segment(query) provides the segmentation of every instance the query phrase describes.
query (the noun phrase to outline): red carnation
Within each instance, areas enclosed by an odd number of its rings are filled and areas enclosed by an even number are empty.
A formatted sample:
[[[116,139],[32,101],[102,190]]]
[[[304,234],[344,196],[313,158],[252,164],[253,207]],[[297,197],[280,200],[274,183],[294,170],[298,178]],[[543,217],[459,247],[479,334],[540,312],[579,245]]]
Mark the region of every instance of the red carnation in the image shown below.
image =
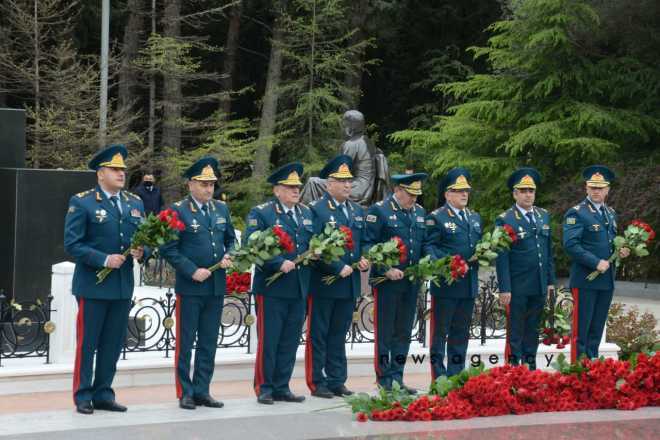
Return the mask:
[[[349,227],[341,225],[339,229],[344,234],[345,246],[347,250],[352,251],[354,248],[353,236],[352,231]]]
[[[404,264],[407,260],[407,247],[404,242],[400,237],[396,236],[392,237],[397,243],[397,247],[399,251],[399,260],[400,264]]]
[[[357,414],[357,421],[360,422],[366,422],[368,419],[367,415],[365,413],[361,412],[360,412],[358,413]]]
[[[503,228],[510,238],[512,242],[516,242],[518,238],[516,233],[513,228],[509,225],[504,223]]]

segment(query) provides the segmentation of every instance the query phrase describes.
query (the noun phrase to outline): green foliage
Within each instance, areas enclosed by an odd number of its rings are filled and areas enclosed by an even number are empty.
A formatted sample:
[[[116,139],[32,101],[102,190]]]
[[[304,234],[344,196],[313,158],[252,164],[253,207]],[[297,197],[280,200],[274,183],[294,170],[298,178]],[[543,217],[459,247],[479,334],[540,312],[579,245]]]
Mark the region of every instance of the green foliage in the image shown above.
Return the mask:
[[[654,346],[660,342],[660,333],[656,330],[657,320],[651,312],[640,313],[638,306],[624,307],[624,304],[618,303],[613,303],[609,311],[607,326],[607,340],[616,344],[620,347],[619,358],[624,360],[629,358],[633,353],[646,352],[654,350]]]
[[[391,408],[396,401],[405,409],[415,398],[411,395],[395,381],[392,386],[391,390],[380,387],[378,392],[374,397],[366,393],[358,393],[344,398],[347,404],[350,406],[352,413],[362,412],[370,416],[374,410],[382,411]]]
[[[451,377],[443,376],[438,377],[431,385],[429,391],[429,395],[438,395],[445,398],[451,391],[462,388],[469,379],[483,374],[488,374],[488,370],[485,370],[485,364],[480,362],[478,366],[472,366]]]
[[[604,55],[584,49],[584,45],[599,30],[600,20],[595,10],[584,0],[525,0],[517,3],[510,19],[499,21],[488,27],[491,36],[486,47],[471,47],[472,54],[489,62],[493,73],[473,75],[466,81],[440,84],[437,89],[456,98],[459,103],[448,109],[449,115],[437,114],[437,121],[431,128],[400,131],[391,136],[392,141],[405,144],[419,156],[427,158],[427,167],[437,179],[450,168],[460,165],[470,169],[475,179],[475,200],[471,201],[485,218],[496,216],[511,200],[504,183],[515,166],[530,165],[537,167],[546,179],[541,191],[573,175],[587,163],[610,161],[625,154],[644,154],[660,136],[659,95],[650,96],[642,90],[657,90],[660,84],[660,71],[654,66],[628,56]]]
[[[286,31],[280,44],[283,55],[283,76],[280,94],[276,139],[279,153],[289,159],[304,160],[308,165],[308,170],[312,172],[319,171],[328,157],[336,154],[339,143],[339,126],[341,115],[348,107],[346,99],[351,93],[344,81],[345,76],[353,72],[363,70],[370,61],[362,61],[359,55],[371,45],[370,40],[353,38],[357,30],[349,28],[345,19],[349,11],[350,2],[343,0],[292,0],[288,10],[282,17]]]

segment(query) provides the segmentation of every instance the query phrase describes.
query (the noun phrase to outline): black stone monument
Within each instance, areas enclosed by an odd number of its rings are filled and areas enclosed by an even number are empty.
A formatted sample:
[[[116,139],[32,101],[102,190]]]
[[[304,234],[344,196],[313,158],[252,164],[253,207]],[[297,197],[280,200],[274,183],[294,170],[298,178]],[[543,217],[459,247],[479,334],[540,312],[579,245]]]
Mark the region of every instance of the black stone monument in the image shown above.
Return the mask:
[[[50,293],[52,264],[72,259],[64,252],[63,241],[64,220],[68,207],[68,200],[74,194],[93,187],[96,183],[95,173],[90,171],[54,170],[25,168],[25,112],[21,110],[0,108],[0,290],[8,297],[20,301],[44,300]]]

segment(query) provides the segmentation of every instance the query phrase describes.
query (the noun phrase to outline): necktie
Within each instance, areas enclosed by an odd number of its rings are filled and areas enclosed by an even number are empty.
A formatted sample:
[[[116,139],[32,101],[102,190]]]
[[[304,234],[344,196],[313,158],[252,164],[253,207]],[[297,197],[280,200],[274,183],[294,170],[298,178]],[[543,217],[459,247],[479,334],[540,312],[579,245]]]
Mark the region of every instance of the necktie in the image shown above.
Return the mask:
[[[296,225],[298,225],[298,223],[295,214],[293,210],[289,210],[288,212],[287,210],[287,215],[291,218]]]
[[[536,230],[536,224],[534,218],[533,212],[527,212],[525,215],[533,230]]]
[[[347,210],[346,205],[347,204],[344,203],[340,204],[341,211],[345,217],[348,222],[349,219]]]
[[[602,221],[606,224],[608,224],[608,220],[604,210],[604,208],[602,205],[599,209],[599,211]]]
[[[465,212],[462,210],[459,211],[459,216],[461,220],[461,221],[466,222],[466,219]]]
[[[116,196],[112,196],[111,195],[110,200],[112,204],[121,216],[122,212],[120,205],[119,198]]]
[[[210,219],[208,206],[207,204],[203,204],[201,210],[202,208],[203,216],[204,218],[207,226],[210,227]]]

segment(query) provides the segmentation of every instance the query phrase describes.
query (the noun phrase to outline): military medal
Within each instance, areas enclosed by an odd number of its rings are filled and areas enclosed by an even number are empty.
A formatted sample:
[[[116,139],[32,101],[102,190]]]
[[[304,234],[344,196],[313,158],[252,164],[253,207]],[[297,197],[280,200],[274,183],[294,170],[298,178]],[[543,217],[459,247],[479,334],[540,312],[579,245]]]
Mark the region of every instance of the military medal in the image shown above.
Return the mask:
[[[598,232],[600,228],[600,225],[598,224],[594,224],[592,225],[595,231]]]
[[[131,210],[131,216],[136,217],[141,217],[141,214],[139,210],[138,209],[135,209]]]
[[[527,234],[522,227],[523,226],[519,226],[518,228],[519,230],[518,234],[522,240],[523,239],[524,239]]]
[[[328,223],[333,227],[336,227],[336,222],[333,216],[331,214],[330,219]]]

